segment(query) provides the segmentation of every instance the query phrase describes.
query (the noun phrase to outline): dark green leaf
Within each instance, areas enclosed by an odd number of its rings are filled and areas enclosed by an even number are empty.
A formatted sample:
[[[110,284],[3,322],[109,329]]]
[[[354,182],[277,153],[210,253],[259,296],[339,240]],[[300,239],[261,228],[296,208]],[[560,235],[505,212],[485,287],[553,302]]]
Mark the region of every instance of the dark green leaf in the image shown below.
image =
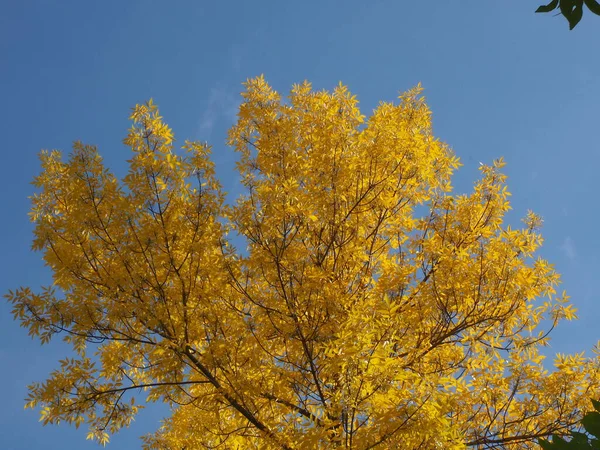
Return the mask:
[[[593,405],[595,410],[598,412],[600,412],[600,401],[594,400],[595,399],[590,399]]]
[[[560,0],[559,7],[562,15],[570,21],[570,18],[572,14],[575,4],[575,0]]]
[[[579,446],[575,447],[575,443],[572,444],[559,436],[554,435],[551,442],[540,440],[539,443],[543,450],[580,450]]]
[[[589,449],[591,448],[588,441],[588,437],[585,433],[577,432],[571,432],[571,437],[570,444],[572,448],[585,449]],[[577,445],[577,447],[574,446]]]
[[[570,31],[571,30],[578,24],[582,17],[583,9],[583,5],[582,3],[578,3],[573,10],[571,15],[568,19],[570,27]]]
[[[539,13],[545,13],[550,12],[555,9],[556,9],[559,3],[559,0],[553,0],[548,4],[539,6],[537,10],[534,12]]]
[[[590,434],[596,437],[600,437],[600,412],[590,412],[585,415],[581,421],[586,431]]]
[[[538,443],[540,443],[539,444],[543,450],[552,450],[555,448],[552,443],[546,440],[540,439]]]
[[[591,12],[597,15],[600,15],[600,4],[595,0],[584,0],[585,4]],[[599,410],[595,403],[594,406],[598,412]]]

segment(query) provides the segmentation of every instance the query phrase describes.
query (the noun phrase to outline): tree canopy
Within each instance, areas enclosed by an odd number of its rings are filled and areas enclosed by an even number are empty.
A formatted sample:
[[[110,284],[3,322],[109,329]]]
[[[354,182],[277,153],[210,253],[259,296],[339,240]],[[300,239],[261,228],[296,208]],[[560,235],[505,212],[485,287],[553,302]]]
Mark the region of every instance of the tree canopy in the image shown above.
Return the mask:
[[[398,103],[381,103],[368,119],[360,113],[356,98],[341,84],[332,92],[313,90],[308,82],[295,86],[285,100],[260,77],[247,82],[236,125],[231,128],[228,143],[241,155],[237,167],[245,191],[234,205],[226,203],[206,144],[187,141],[176,150],[173,134],[152,102],[134,107],[131,128],[124,142],[132,150],[128,174],[120,181],[104,166],[97,148],[77,142],[65,161],[57,150],[41,152],[42,173],[36,178],[31,218],[35,224],[34,250],[40,251],[53,274],[53,285],[34,290],[24,286],[7,294],[17,320],[45,344],[59,334],[74,350],[44,382],[31,384],[27,407],[39,407],[43,424],[62,421],[91,427],[89,437],[102,443],[132,420],[146,401],[166,402],[172,412],[156,432],[143,438],[145,449],[232,448],[290,449],[343,448],[461,449],[466,448],[533,449],[540,438],[566,432],[575,426],[599,388],[598,359],[575,355],[556,355],[553,372],[544,367],[541,350],[558,321],[576,318],[567,296],[557,292],[559,274],[536,253],[542,242],[539,217],[530,212],[519,229],[504,224],[509,195],[501,159],[481,167],[481,176],[468,196],[452,193],[451,176],[461,163],[450,148],[432,135],[431,116],[418,87],[401,95]]]

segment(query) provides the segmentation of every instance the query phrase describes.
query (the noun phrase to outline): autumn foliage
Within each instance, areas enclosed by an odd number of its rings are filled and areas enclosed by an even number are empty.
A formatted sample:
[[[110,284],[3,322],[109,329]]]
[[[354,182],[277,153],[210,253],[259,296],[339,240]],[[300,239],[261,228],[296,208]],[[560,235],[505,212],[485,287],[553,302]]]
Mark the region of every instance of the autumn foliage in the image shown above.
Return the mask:
[[[323,448],[384,449],[536,448],[538,438],[567,432],[591,406],[586,398],[598,396],[599,359],[557,355],[554,370],[545,369],[540,348],[548,344],[548,332],[561,320],[576,317],[564,294],[555,293],[560,278],[549,263],[535,255],[541,243],[539,216],[528,214],[521,229],[502,224],[509,205],[502,160],[481,168],[481,176],[470,195],[453,195],[450,178],[460,162],[451,150],[432,135],[430,112],[416,88],[402,95],[398,104],[381,103],[367,120],[359,111],[356,100],[342,84],[332,92],[314,92],[308,83],[294,86],[287,100],[282,98],[260,77],[247,82],[237,122],[230,131],[229,143],[240,154],[238,169],[245,192],[234,205],[226,204],[206,144],[186,141],[180,152],[173,146],[173,135],[152,102],[134,107],[125,143],[132,150],[129,173],[120,181],[105,167],[95,147],[76,143],[66,162],[58,151],[41,152],[42,173],[36,178],[31,217],[35,224],[34,250],[41,251],[54,276],[52,285],[35,291],[22,287],[7,295],[17,319],[44,343],[60,334],[75,350],[45,382],[31,385],[27,406],[41,408],[43,423],[88,423],[91,437],[105,444],[110,434],[129,424],[146,401],[166,402],[172,412],[155,434],[143,437],[146,448],[309,449]]]

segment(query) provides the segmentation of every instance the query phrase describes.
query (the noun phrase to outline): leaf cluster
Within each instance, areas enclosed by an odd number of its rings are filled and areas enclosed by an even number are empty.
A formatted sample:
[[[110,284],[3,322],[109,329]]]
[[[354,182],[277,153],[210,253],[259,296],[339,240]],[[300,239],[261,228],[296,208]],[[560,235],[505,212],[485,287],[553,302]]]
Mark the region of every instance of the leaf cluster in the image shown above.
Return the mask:
[[[586,413],[581,420],[581,424],[585,432],[577,431],[572,431],[567,434],[568,440],[563,437],[558,435],[554,435],[551,441],[545,440],[540,440],[540,446],[545,450],[591,450],[600,449],[600,402],[593,399],[590,400],[595,410]]]
[[[582,18],[584,5],[593,13],[596,15],[600,15],[600,4],[595,0],[552,0],[549,4],[540,6],[536,11],[536,13],[548,13],[557,9],[558,9],[563,16],[567,19],[571,30],[579,23]]]

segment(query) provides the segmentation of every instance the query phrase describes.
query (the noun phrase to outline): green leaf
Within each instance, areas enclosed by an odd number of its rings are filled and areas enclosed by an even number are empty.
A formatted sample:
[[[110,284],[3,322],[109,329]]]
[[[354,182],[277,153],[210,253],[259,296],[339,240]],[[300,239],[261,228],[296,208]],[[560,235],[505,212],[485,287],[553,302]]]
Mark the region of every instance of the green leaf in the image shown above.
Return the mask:
[[[541,440],[539,442],[540,446],[545,450],[579,450],[581,447],[575,447],[575,444],[572,444],[559,436],[553,434],[552,438],[552,442]]]
[[[585,415],[581,421],[586,431],[590,434],[596,437],[600,437],[600,412],[590,412]]]
[[[587,449],[591,448],[589,444],[588,437],[585,433],[579,432],[574,432],[576,431],[569,433],[571,434],[571,438],[570,443],[571,447],[583,449]],[[574,447],[576,443],[577,447]]]
[[[597,15],[600,15],[600,3],[599,3],[595,0],[584,0],[585,4],[591,12]],[[596,410],[600,411],[596,405],[594,405],[596,409]]]
[[[575,6],[575,1],[577,0],[560,0],[559,7],[562,15],[570,21],[570,18],[573,12],[573,10]]]
[[[545,13],[550,12],[558,7],[559,0],[553,0],[548,4],[539,6],[535,12],[538,13]]]
[[[594,400],[595,399],[590,399],[594,408],[597,412],[600,412],[600,401]]]
[[[583,9],[583,0],[560,0],[559,7],[563,16],[568,20],[570,31],[578,24],[582,17]]]
[[[571,15],[568,19],[570,27],[570,31],[571,30],[578,24],[582,17],[583,11],[583,3],[578,3],[573,10]]]

